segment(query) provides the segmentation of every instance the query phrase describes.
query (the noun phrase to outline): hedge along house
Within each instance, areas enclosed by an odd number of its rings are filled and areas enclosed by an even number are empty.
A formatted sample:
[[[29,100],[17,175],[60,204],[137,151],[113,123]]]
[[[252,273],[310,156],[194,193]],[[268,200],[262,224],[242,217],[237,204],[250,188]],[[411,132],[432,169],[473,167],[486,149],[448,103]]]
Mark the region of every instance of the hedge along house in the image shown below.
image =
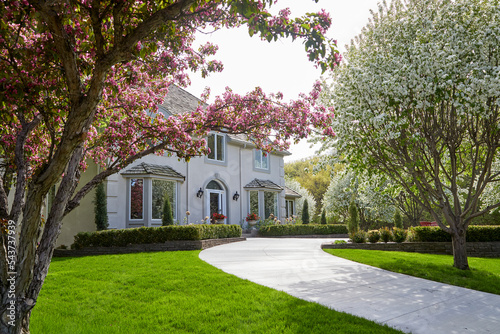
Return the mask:
[[[189,162],[181,161],[176,157],[149,155],[124,168],[121,172],[108,177],[106,181],[107,207],[110,230],[145,226],[149,227],[162,226],[164,196],[169,196],[175,222],[179,224],[199,224],[204,222],[215,213],[220,213],[227,217],[224,224],[246,224],[245,219],[248,213],[256,213],[262,218],[267,218],[272,213],[277,219],[283,219],[295,212],[294,197],[286,194],[284,175],[284,157],[289,152],[276,152],[265,154],[243,135],[230,135],[215,132],[208,134],[207,143],[211,151],[207,156],[192,158]],[[191,94],[176,86],[172,86],[159,110],[168,116],[193,110],[202,102]],[[76,232],[94,230],[96,226],[81,225],[76,220],[64,221],[58,244],[70,245]],[[89,212],[93,212],[93,207],[88,206],[89,200],[85,209]],[[87,215],[86,220],[93,219],[93,215]]]

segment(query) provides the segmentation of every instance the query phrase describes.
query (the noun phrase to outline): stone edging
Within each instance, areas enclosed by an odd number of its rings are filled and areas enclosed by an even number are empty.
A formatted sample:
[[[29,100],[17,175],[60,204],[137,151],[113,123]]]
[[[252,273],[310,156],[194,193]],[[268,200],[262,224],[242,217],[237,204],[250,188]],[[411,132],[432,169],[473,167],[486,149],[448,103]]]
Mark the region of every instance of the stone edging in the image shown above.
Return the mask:
[[[321,249],[360,249],[371,250],[394,251],[414,252],[423,253],[452,255],[453,253],[451,242],[406,242],[402,243],[367,243],[363,244],[359,243],[333,244],[325,243],[321,245]],[[467,251],[467,255],[473,257],[500,257],[500,242],[466,242]]]
[[[169,241],[164,243],[152,244],[137,244],[121,247],[87,247],[77,250],[71,250],[55,249],[53,256],[56,257],[74,257],[98,255],[123,254],[146,252],[175,251],[186,250],[202,250],[216,246],[234,242],[244,241],[247,239],[243,237],[237,237],[235,238],[207,239],[205,240],[189,240]]]

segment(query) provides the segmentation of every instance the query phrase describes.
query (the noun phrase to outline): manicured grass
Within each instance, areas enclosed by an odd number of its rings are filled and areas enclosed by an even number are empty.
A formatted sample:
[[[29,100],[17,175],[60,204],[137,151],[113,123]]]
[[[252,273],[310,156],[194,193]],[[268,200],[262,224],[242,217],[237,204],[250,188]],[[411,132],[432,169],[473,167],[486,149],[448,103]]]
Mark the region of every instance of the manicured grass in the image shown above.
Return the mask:
[[[333,255],[361,263],[391,271],[467,288],[496,294],[500,294],[500,258],[479,258],[469,257],[469,266],[472,270],[466,271],[460,270],[453,267],[453,257],[449,255],[438,255],[389,251],[360,250],[354,249],[325,249],[325,251]]]
[[[281,292],[246,281],[225,273],[205,263],[198,258],[199,251],[190,251],[100,256],[77,258],[54,258],[45,283],[31,318],[31,334],[50,333],[67,334],[144,333],[336,333],[401,333],[388,327],[378,325],[370,321],[334,311],[320,305],[303,301]]]

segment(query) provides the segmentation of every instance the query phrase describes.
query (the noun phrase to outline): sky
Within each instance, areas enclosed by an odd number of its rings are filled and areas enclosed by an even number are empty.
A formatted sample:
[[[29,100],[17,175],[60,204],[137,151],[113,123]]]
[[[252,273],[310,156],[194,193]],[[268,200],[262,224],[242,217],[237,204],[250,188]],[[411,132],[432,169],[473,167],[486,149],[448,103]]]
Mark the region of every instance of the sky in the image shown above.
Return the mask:
[[[321,70],[315,68],[312,62],[309,62],[301,40],[284,39],[273,42],[261,41],[258,36],[250,37],[246,27],[236,29],[219,31],[209,34],[200,34],[197,38],[198,43],[203,44],[208,41],[218,45],[219,50],[214,58],[220,60],[224,65],[224,70],[220,73],[214,73],[204,79],[195,73],[191,77],[192,85],[186,89],[195,96],[201,96],[205,87],[211,87],[211,99],[223,92],[227,85],[240,94],[244,94],[259,86],[267,93],[283,92],[285,100],[296,99],[301,92],[308,93],[312,90],[314,82],[321,77]],[[300,16],[309,12],[317,12],[323,9],[330,13],[332,20],[332,25],[326,36],[338,40],[337,44],[341,53],[345,51],[345,45],[350,43],[351,39],[358,35],[371,17],[370,9],[376,11],[379,0],[319,0],[317,4],[312,0],[279,0],[278,4],[271,7],[271,12],[276,13],[283,8],[289,7],[292,13],[290,17]],[[305,139],[290,148],[291,155],[285,158],[286,162],[297,160],[314,155],[315,151]]]

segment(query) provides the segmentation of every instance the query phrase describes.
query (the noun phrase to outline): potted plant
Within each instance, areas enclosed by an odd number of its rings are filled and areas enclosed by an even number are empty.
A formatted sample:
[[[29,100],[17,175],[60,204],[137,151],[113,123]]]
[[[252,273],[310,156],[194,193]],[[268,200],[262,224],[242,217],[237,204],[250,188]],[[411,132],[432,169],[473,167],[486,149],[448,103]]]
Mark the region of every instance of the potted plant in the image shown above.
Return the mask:
[[[212,219],[214,223],[219,224],[223,224],[224,220],[227,217],[224,215],[219,213],[215,213],[212,215]]]
[[[260,219],[260,218],[257,214],[253,213],[249,213],[246,218],[246,220],[251,227],[255,226],[256,224]]]

